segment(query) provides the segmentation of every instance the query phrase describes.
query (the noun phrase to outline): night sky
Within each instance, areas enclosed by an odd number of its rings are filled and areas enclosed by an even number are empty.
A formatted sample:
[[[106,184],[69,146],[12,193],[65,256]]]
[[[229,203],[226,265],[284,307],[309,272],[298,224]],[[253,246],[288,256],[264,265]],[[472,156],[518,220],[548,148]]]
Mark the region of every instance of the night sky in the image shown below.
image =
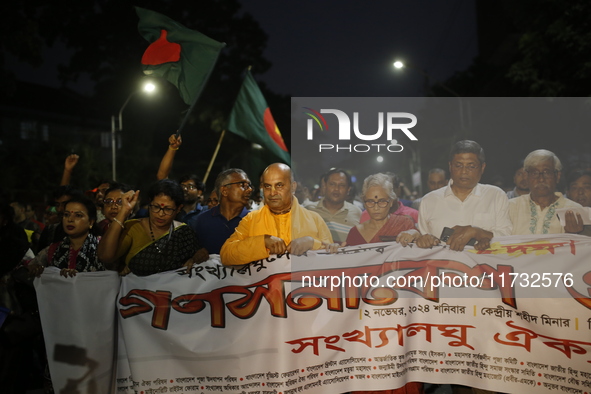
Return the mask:
[[[443,81],[455,73],[468,67],[477,53],[475,2],[470,0],[424,1],[374,1],[368,2],[335,0],[310,2],[273,1],[263,0],[244,0],[243,9],[253,15],[270,37],[265,55],[273,64],[272,68],[260,77],[274,91],[296,97],[315,96],[325,96],[352,97],[423,96],[423,76],[416,70],[395,71],[392,66],[394,58],[401,58],[427,71],[434,81]]]
[[[391,64],[398,58],[428,72],[431,85],[445,81],[456,73],[466,70],[479,52],[475,0],[455,0],[435,1],[423,0],[403,1],[381,0],[366,2],[347,0],[326,0],[313,2],[274,1],[268,0],[242,0],[242,13],[250,13],[269,37],[264,55],[273,65],[264,74],[254,73],[258,81],[265,83],[272,92],[294,97],[416,97],[425,96],[424,76],[416,69],[395,70]],[[518,157],[536,148],[554,148],[559,155],[566,155],[568,146],[557,146],[551,135],[534,137],[531,129],[522,129],[512,134],[510,139],[501,135],[505,128],[501,127],[491,136],[480,133],[479,137],[494,158],[513,147]],[[60,43],[44,51],[45,64],[39,68],[16,63],[8,57],[8,64],[22,80],[58,87],[57,66],[68,54]],[[514,159],[491,166],[490,176],[494,167],[510,182]],[[92,83],[84,76],[77,84],[68,86],[89,96],[92,92]],[[575,134],[568,127],[560,132]],[[137,25],[137,18],[128,22]]]
[[[242,12],[249,12],[269,36],[265,56],[272,64],[271,70],[256,77],[266,83],[273,92],[298,97],[319,96],[357,97],[424,96],[423,76],[416,70],[395,71],[392,66],[394,59],[404,59],[427,71],[434,81],[443,81],[455,73],[468,67],[477,53],[475,2],[470,0],[420,1],[374,1],[370,3],[347,0],[332,0],[316,2],[302,2],[259,0],[243,0]],[[44,65],[38,68],[17,63],[9,58],[8,63],[20,79],[57,87],[57,66],[69,53],[59,43],[44,51]],[[84,76],[73,88],[84,94],[92,94],[92,83]]]

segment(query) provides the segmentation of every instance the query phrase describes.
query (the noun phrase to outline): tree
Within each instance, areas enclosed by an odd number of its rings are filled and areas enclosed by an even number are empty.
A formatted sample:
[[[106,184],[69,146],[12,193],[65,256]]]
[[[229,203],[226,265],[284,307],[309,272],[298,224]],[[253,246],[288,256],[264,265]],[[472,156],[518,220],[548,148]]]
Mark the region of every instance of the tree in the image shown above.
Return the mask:
[[[513,2],[511,15],[517,28],[523,32],[518,42],[519,54],[518,59],[509,67],[508,76],[514,83],[521,85],[533,96],[590,96],[591,89],[591,3],[583,0],[559,1],[555,0]]]
[[[22,41],[27,41],[31,50],[22,49],[20,59],[33,63],[41,61],[39,48],[44,44],[49,46],[62,41],[73,53],[70,59],[65,59],[60,69],[60,78],[65,85],[87,74],[95,83],[94,106],[105,120],[117,113],[142,76],[140,59],[148,44],[137,32],[138,19],[134,9],[135,5],[159,12],[218,41],[227,43],[183,134],[184,145],[175,162],[174,176],[184,172],[204,173],[212,150],[224,125],[242,81],[242,72],[251,64],[253,74],[264,73],[271,65],[263,56],[267,40],[266,34],[249,14],[240,13],[240,3],[236,0],[212,0],[205,2],[185,0],[91,0],[87,1],[55,0],[48,6],[46,2],[36,1],[12,5],[17,15],[13,17],[3,13],[3,21],[31,27],[22,31]],[[118,170],[125,181],[136,184],[138,179],[151,180],[155,177],[156,169],[169,135],[177,129],[187,107],[181,100],[175,88],[162,80],[157,99],[149,101],[134,95],[124,113],[123,152],[118,157]],[[244,140],[227,134],[220,155],[223,159],[224,153],[243,150]],[[1,42],[6,50],[10,23]],[[288,97],[278,97],[284,108],[289,108]],[[279,123],[290,117],[276,114]],[[288,123],[279,127],[288,130]],[[221,169],[219,164],[212,172]],[[269,101],[278,101],[276,96]]]

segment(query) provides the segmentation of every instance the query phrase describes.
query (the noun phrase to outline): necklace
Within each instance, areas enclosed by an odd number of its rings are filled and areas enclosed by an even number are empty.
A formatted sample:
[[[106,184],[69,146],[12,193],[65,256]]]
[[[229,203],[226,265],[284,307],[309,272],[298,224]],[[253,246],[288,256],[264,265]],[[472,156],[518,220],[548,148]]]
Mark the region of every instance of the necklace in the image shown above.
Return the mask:
[[[156,242],[156,241],[152,228],[151,222],[148,217],[149,228],[151,237],[151,238],[155,247],[158,252],[158,253],[162,253],[162,251]],[[171,235],[173,230],[173,224],[171,223],[169,231],[169,236],[165,243],[166,246],[166,244],[170,238]]]

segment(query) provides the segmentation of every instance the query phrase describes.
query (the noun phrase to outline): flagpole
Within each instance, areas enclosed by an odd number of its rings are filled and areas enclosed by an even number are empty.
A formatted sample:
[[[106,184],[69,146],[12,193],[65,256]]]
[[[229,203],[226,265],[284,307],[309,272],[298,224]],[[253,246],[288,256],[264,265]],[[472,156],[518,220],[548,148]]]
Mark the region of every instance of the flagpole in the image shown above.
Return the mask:
[[[197,93],[193,102],[189,108],[176,134],[177,139],[179,137],[187,122],[190,114],[193,110],[201,94],[203,89],[207,82],[212,72],[214,67],[212,66],[206,76],[205,80],[201,85]],[[223,45],[217,53],[215,60],[212,65],[216,64],[222,49],[226,46],[226,43],[220,43]]]
[[[210,172],[217,155],[223,139],[227,130],[224,129],[221,134],[211,160],[208,167],[203,180],[203,183],[206,183]]]
[[[206,171],[203,181],[203,183],[206,183],[214,162],[216,158],[221,145],[221,144],[226,132],[225,128],[221,134],[211,160]],[[252,66],[249,65],[247,69],[249,71],[250,71]],[[184,119],[182,124],[181,127],[184,125],[185,121]],[[179,133],[180,135],[180,130],[177,133],[177,137]],[[217,57],[216,59],[216,64],[217,62]],[[207,79],[208,77],[209,79],[209,73],[208,75]],[[218,51],[218,55],[219,57],[219,53]]]

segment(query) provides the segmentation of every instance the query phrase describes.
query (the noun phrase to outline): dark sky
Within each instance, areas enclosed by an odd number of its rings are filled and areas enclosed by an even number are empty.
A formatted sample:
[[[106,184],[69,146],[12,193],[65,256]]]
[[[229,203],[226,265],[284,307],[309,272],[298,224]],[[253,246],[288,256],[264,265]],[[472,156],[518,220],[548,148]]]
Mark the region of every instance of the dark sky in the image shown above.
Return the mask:
[[[256,77],[277,93],[301,97],[311,96],[338,97],[373,96],[420,96],[424,95],[422,74],[416,70],[396,71],[392,66],[394,59],[401,58],[427,70],[433,81],[443,81],[454,73],[467,68],[477,52],[475,0],[414,0],[410,1],[378,0],[367,2],[356,0],[289,1],[263,0],[242,0],[243,12],[249,12],[269,36],[265,56],[273,65],[269,71]],[[44,52],[44,65],[39,68],[17,63],[9,58],[8,63],[21,79],[58,87],[57,66],[67,53],[59,43]],[[83,76],[74,89],[91,95],[93,85]]]
[[[296,2],[290,1],[242,0],[243,10],[251,14],[268,34],[269,38],[265,55],[273,64],[272,68],[259,78],[267,83],[271,89],[279,93],[300,97],[311,96],[369,96],[423,96],[423,76],[416,70],[395,71],[392,66],[394,59],[401,58],[413,63],[418,67],[426,69],[434,81],[441,81],[468,67],[477,53],[475,0],[449,0],[441,1],[423,0],[401,1],[390,0],[366,1],[334,0]]]

